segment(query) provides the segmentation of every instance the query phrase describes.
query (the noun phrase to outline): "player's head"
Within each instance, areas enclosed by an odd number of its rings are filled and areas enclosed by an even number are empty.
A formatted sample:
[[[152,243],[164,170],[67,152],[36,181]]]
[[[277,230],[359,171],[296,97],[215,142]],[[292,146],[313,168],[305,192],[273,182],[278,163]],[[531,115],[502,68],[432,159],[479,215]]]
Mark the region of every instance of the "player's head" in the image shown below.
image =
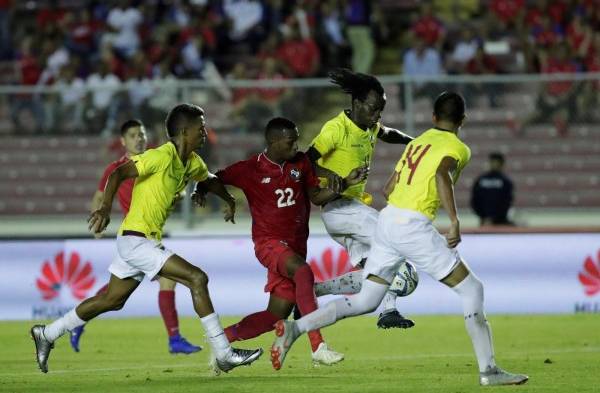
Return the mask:
[[[347,69],[339,68],[329,72],[332,83],[336,84],[347,94],[351,95],[352,101],[352,116],[357,126],[364,129],[373,127],[380,120],[382,112],[386,103],[386,98],[384,90],[380,82],[374,76],[361,73],[356,73]]]
[[[294,157],[298,151],[298,144],[299,132],[295,123],[288,119],[281,117],[276,117],[269,121],[265,129],[265,137],[269,154],[273,157],[283,160],[288,160]]]
[[[466,106],[463,97],[458,93],[449,91],[445,91],[436,98],[434,105],[433,120],[436,125],[442,123],[445,125],[450,125],[454,129],[458,130],[462,125],[466,116],[465,115],[465,110]]]
[[[491,152],[488,157],[490,170],[497,171],[498,171],[502,170],[504,163],[505,159],[503,154],[499,152]]]
[[[147,139],[145,127],[141,121],[136,119],[131,119],[124,122],[120,128],[121,142],[125,149],[128,155],[135,155],[140,154],[146,150]]]
[[[167,116],[165,123],[168,136],[170,140],[181,138],[194,150],[202,146],[207,137],[205,123],[204,110],[200,107],[193,104],[186,103],[178,105],[171,109]]]

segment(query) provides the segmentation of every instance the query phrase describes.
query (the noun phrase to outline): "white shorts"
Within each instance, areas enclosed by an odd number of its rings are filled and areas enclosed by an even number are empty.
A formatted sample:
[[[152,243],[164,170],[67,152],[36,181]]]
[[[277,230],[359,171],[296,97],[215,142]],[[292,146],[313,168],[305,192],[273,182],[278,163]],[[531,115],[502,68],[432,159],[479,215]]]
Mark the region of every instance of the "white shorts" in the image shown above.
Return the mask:
[[[167,249],[155,240],[134,236],[117,236],[117,246],[118,254],[109,267],[109,272],[121,279],[129,278],[133,278],[141,282],[145,276],[154,279],[170,256],[175,253]]]
[[[424,271],[438,281],[446,277],[462,259],[455,248],[449,248],[446,239],[435,228],[429,218],[415,211],[397,208],[389,204],[380,213],[369,257],[363,272],[365,279],[370,273],[391,282],[400,264],[405,260],[409,260],[420,270]]]
[[[371,246],[371,239],[375,231],[379,212],[375,209],[353,199],[340,198],[326,204],[322,209],[321,216],[326,229],[330,236],[347,250],[352,265],[355,266],[364,259],[368,257]]]

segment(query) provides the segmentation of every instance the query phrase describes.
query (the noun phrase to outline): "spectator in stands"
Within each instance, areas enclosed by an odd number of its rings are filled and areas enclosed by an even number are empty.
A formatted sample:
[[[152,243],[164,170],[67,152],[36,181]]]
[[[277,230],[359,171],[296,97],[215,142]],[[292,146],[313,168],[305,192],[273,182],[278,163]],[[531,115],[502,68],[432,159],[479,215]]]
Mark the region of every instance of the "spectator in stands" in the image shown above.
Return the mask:
[[[532,35],[535,41],[536,45],[543,47],[550,47],[555,45],[563,39],[564,33],[563,29],[561,25],[557,23],[553,23],[552,19],[546,15],[542,15],[540,18],[540,25],[533,27]]]
[[[29,111],[33,117],[34,121],[31,128],[35,132],[39,131],[38,129],[44,121],[42,108],[39,101],[35,99],[33,94],[29,93],[20,93],[14,95],[10,100],[11,108],[10,112],[15,129],[20,131],[31,127],[25,127],[23,121],[24,110]],[[20,84],[26,86],[33,86],[37,84],[41,74],[41,67],[33,47],[32,37],[27,37],[21,42],[19,51],[17,54],[17,65]]]
[[[475,37],[473,28],[469,26],[464,26],[460,32],[460,37],[456,43],[447,63],[446,70],[451,73],[460,74],[464,72],[467,64],[475,57],[477,50],[480,45],[480,41]]]
[[[341,67],[346,67],[348,56],[352,53],[344,35],[343,23],[341,17],[341,13],[336,1],[329,0],[321,2],[319,8],[319,19],[316,30],[316,39],[321,50],[322,56],[322,69],[331,69]]]
[[[427,46],[440,48],[445,35],[445,29],[443,23],[433,15],[433,10],[431,2],[423,2],[420,9],[418,16],[412,24],[411,29],[414,36],[422,40]]]
[[[371,25],[371,2],[367,0],[346,0],[344,13],[345,15],[346,33],[352,50],[352,68],[354,72],[370,73],[375,56],[375,44],[372,36]]]
[[[156,93],[152,82],[150,78],[150,71],[148,62],[143,52],[139,51],[132,59],[132,63],[130,69],[129,76],[125,83],[127,91],[128,101],[130,113],[130,117],[135,118],[147,118],[149,114],[148,101]]]
[[[444,72],[441,61],[441,57],[437,49],[431,47],[427,47],[425,43],[422,39],[415,39],[413,46],[403,55],[403,73],[413,79],[413,96],[425,96],[432,100],[444,89],[438,84],[418,80],[424,77],[433,77],[442,75]],[[400,100],[404,108],[404,95],[401,88],[400,95]]]
[[[477,15],[480,13],[481,4],[480,0],[433,0],[433,6],[436,16],[440,17],[445,23],[458,24],[472,20]]]
[[[600,80],[590,80],[582,83],[582,93],[577,95],[577,105],[578,111],[581,115],[582,120],[596,123],[600,121]],[[600,32],[593,33],[592,45],[590,46],[584,61],[585,68],[587,72],[591,72],[600,73]]]
[[[12,50],[13,42],[12,44],[11,23],[11,18],[13,13],[13,9],[12,0],[0,0],[0,60],[9,59],[12,55]]]
[[[489,8],[492,12],[491,17],[498,20],[507,28],[516,26],[518,21],[519,16],[524,12],[525,6],[525,0],[491,0],[489,4]]]
[[[228,35],[230,40],[235,43],[245,43],[249,45],[251,53],[256,53],[259,45],[264,37],[264,33],[260,25],[263,15],[263,6],[260,1],[250,0],[223,0],[223,8],[225,16],[230,21]]]
[[[480,45],[477,49],[474,56],[466,65],[465,69],[468,74],[475,75],[491,75],[500,73],[498,63],[494,57],[485,53],[484,47]],[[471,101],[474,95],[485,93],[488,98],[488,103],[491,108],[498,107],[497,98],[502,88],[501,84],[495,83],[470,83],[463,89],[463,93],[467,102]]]
[[[143,22],[143,15],[139,8],[132,5],[133,2],[128,0],[119,0],[116,7],[111,9],[107,17],[106,23],[111,32],[104,34],[103,39],[111,43],[114,49],[118,51],[119,55],[126,58],[133,56],[140,46],[140,38],[138,32],[138,28]]]
[[[517,135],[522,135],[526,127],[534,122],[552,119],[558,135],[565,137],[568,132],[567,124],[576,116],[576,97],[579,85],[575,82],[571,80],[563,81],[552,81],[545,84],[542,90],[539,94],[536,106],[536,111],[527,118],[521,123],[513,120],[509,121],[509,128]],[[575,73],[581,70],[578,64],[569,57],[569,46],[564,42],[562,42],[551,49],[551,55],[547,55],[546,49],[540,49],[539,54],[541,72],[545,74],[570,73]]]
[[[504,158],[503,154],[497,152],[489,154],[489,170],[478,177],[475,181],[473,185],[471,197],[471,206],[475,213],[480,218],[480,225],[515,225],[508,219],[508,213],[513,201],[513,183],[503,172]]]
[[[66,40],[66,47],[74,54],[85,57],[91,55],[96,49],[96,34],[99,29],[98,23],[94,22],[91,17],[91,12],[87,9],[83,9],[71,13],[68,20],[68,26]]]
[[[115,74],[110,71],[109,65],[105,62],[100,62],[97,66],[95,72],[88,77],[86,83],[88,89],[89,95],[88,99],[89,103],[86,110],[86,117],[88,120],[87,124],[100,125],[103,136],[109,136],[114,128],[117,120],[117,112],[121,103],[122,89],[122,84],[119,78]]]
[[[314,40],[310,37],[306,38],[302,38],[298,24],[292,24],[290,34],[280,45],[277,50],[277,56],[288,68],[292,72],[294,77],[310,77],[316,75],[319,69],[320,61],[320,52]]]
[[[62,68],[59,77],[56,82],[55,85],[59,91],[59,102],[56,123],[60,125],[62,129],[81,132],[83,129],[83,114],[85,99],[87,91],[84,81],[76,75],[76,63],[70,63]]]
[[[202,73],[205,65],[202,54],[203,41],[201,36],[193,36],[188,41],[183,47],[181,51],[181,55],[184,72],[183,76],[189,78],[202,78]]]

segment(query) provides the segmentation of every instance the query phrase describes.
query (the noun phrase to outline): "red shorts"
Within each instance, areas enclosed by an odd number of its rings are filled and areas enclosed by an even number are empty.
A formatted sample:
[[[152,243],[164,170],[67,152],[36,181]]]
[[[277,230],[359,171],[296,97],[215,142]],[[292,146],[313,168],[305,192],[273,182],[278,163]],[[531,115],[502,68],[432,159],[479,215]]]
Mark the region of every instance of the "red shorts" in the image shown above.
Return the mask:
[[[296,302],[295,287],[293,280],[287,277],[285,262],[288,257],[295,255],[302,257],[305,253],[299,253],[293,250],[289,245],[282,241],[276,240],[268,240],[255,243],[255,254],[261,264],[266,267],[268,271],[267,278],[267,283],[265,286],[264,291],[294,303]]]

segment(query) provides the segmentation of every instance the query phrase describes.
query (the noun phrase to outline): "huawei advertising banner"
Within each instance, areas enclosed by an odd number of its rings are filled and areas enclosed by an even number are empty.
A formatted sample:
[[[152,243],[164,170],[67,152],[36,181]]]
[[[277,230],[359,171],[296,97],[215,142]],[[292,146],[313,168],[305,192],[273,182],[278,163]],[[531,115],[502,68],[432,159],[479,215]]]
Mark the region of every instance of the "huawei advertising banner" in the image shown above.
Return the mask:
[[[459,247],[460,253],[485,286],[485,305],[488,313],[561,313],[600,312],[600,234],[501,234],[495,235],[465,235]],[[0,320],[50,319],[61,315],[101,288],[109,279],[108,267],[116,253],[115,239],[96,240],[8,241],[0,242],[0,265],[4,279],[0,289]],[[255,258],[251,238],[243,236],[232,237],[192,238],[164,238],[164,245],[207,272],[210,278],[209,287],[215,308],[221,315],[241,315],[265,309],[269,295],[263,291],[266,280],[266,271]],[[398,305],[404,314],[461,313],[460,300],[451,290],[421,272],[418,287],[412,295],[398,300]],[[352,269],[345,251],[327,236],[319,235],[309,238],[307,259],[314,272],[316,281],[322,281],[335,277]],[[158,283],[146,279],[133,294],[123,310],[106,315],[120,317],[158,315]],[[189,290],[178,285],[176,300],[180,315],[194,315]],[[318,300],[323,303],[332,297],[325,297]]]

